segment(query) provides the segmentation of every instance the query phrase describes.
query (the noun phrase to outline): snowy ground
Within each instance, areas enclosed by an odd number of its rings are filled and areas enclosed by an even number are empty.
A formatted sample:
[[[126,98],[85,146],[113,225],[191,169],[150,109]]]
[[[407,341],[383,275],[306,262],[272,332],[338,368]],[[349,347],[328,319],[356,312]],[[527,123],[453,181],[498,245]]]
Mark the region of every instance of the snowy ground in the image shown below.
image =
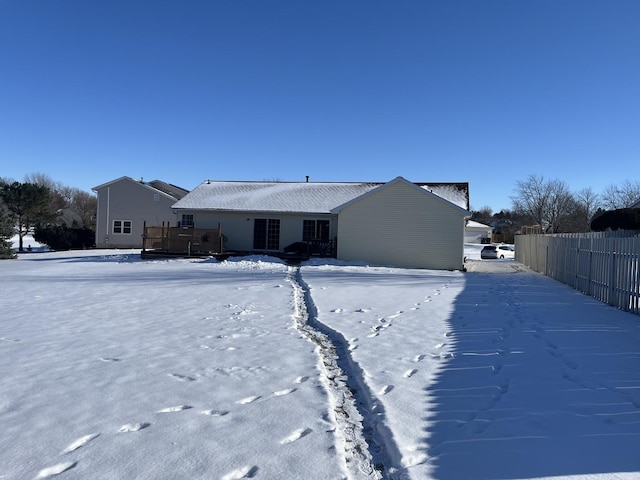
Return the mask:
[[[78,479],[295,479],[514,479],[539,478],[640,479],[640,318],[609,307],[509,260],[479,261],[479,247],[468,246],[468,273],[317,263],[297,269],[267,258],[247,258],[220,263],[210,260],[141,261],[137,251],[101,251],[28,253],[0,265],[0,480],[45,478]]]

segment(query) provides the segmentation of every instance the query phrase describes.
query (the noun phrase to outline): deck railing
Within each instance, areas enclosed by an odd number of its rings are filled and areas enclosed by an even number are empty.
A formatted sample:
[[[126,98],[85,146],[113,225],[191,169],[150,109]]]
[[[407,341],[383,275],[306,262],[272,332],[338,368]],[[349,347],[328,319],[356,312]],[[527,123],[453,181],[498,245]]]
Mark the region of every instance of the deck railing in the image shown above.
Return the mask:
[[[174,255],[194,255],[217,254],[223,253],[224,249],[224,245],[222,233],[220,224],[217,229],[173,227],[168,225],[156,226],[145,226],[143,230],[143,252],[164,253]]]

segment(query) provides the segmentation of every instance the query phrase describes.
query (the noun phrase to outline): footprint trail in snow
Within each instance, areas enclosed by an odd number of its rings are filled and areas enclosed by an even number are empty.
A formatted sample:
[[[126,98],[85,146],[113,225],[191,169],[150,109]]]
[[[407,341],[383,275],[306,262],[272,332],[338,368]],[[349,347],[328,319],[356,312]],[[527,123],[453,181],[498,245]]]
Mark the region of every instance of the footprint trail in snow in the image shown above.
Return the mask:
[[[393,459],[402,458],[384,421],[385,415],[384,408],[375,394],[371,392],[364,379],[364,373],[350,355],[358,346],[358,338],[347,340],[343,335],[324,324],[317,317],[317,312],[310,293],[310,289],[303,280],[299,268],[289,267],[289,281],[293,287],[296,309],[296,328],[311,341],[318,345],[318,349],[324,369],[324,383],[331,400],[337,428],[343,441],[344,454],[347,466],[354,478],[373,479],[386,478],[384,473],[395,471],[400,466],[393,464]],[[284,440],[297,440],[308,433],[303,428]],[[394,385],[385,385],[377,395],[388,395],[393,389]],[[400,316],[404,312],[397,312],[392,318]],[[369,309],[362,308],[357,311],[364,313]],[[343,310],[337,309],[333,313],[338,313]]]

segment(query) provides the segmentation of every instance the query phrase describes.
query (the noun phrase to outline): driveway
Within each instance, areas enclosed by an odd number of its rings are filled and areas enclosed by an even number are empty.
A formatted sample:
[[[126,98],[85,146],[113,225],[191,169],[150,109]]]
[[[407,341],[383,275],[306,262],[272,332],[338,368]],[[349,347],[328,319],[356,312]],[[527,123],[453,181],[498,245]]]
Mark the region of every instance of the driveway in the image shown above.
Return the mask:
[[[482,260],[478,259],[467,259],[465,264],[467,272],[476,273],[503,273],[526,272],[532,272],[534,271],[522,264],[511,259]]]

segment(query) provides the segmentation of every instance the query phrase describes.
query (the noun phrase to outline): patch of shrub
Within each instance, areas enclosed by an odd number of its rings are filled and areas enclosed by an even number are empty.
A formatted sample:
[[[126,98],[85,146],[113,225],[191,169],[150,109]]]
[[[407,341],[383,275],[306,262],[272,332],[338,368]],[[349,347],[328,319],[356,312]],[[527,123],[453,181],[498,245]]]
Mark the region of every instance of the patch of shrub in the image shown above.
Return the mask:
[[[0,237],[0,259],[12,259],[17,257],[16,253],[13,249],[10,241]]]
[[[95,244],[95,233],[93,230],[84,228],[69,228],[65,226],[57,225],[39,226],[34,229],[34,239],[38,242],[46,245],[53,250],[59,250],[82,249],[92,248]]]
[[[640,230],[640,209],[632,208],[624,208],[604,212],[592,220],[591,225],[591,230],[595,231],[616,230]]]

